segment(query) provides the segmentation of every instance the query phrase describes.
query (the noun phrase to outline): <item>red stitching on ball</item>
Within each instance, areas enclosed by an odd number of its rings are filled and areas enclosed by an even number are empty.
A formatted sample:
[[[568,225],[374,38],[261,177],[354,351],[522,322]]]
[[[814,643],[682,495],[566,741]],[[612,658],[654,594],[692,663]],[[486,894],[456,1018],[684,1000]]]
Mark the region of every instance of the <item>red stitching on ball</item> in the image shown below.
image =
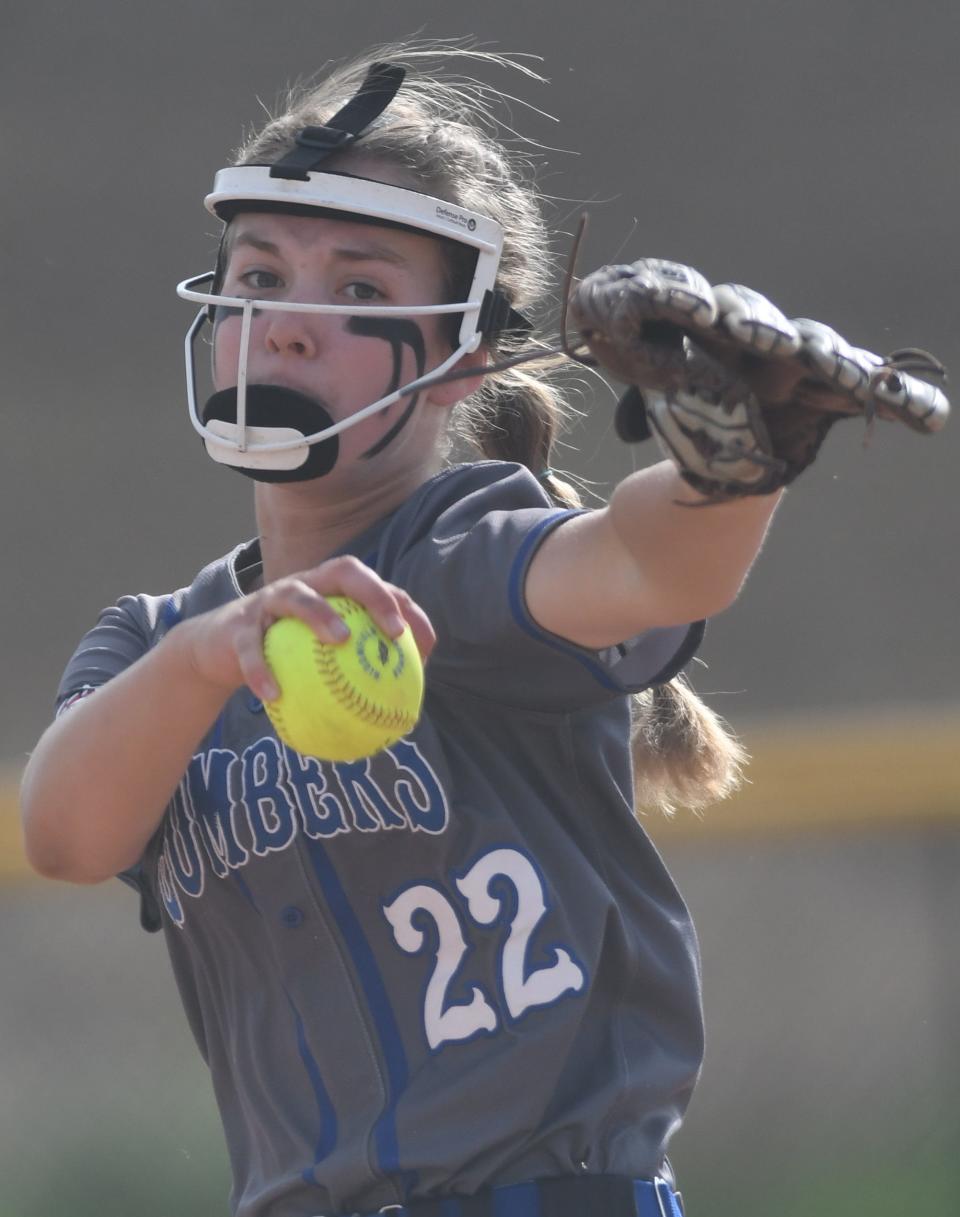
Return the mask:
[[[317,640],[314,646],[314,652],[318,673],[323,677],[336,701],[347,711],[369,725],[399,730],[401,735],[412,729],[416,721],[416,717],[404,710],[389,711],[361,695],[340,670],[334,650]]]

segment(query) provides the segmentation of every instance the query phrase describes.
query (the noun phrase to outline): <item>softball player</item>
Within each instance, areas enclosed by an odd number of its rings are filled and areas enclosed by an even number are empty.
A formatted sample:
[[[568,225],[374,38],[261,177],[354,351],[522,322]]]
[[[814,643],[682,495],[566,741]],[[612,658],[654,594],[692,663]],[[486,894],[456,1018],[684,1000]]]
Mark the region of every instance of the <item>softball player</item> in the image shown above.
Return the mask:
[[[732,603],[762,540],[777,495],[689,511],[701,499],[666,461],[625,478],[603,510],[580,511],[549,469],[560,392],[530,370],[482,371],[527,342],[525,316],[545,286],[546,244],[536,194],[493,138],[477,95],[431,75],[415,53],[411,75],[371,56],[339,70],[258,134],[216,181],[206,205],[226,226],[215,273],[182,283],[181,294],[202,304],[188,344],[210,329],[213,394],[202,393],[200,360],[188,359],[188,411],[212,458],[252,479],[258,532],[173,594],[127,596],[105,611],[70,660],[59,691],[59,714],[34,751],[22,787],[27,853],[41,874],[85,884],[118,875],[139,891],[143,927],[164,933],[188,1021],[212,1076],[232,1166],[236,1217],[327,1217],[397,1210],[420,1217],[500,1214],[515,1217],[678,1217],[679,1202],[666,1154],[701,1067],[702,1035],[696,938],[682,899],[633,813],[631,695],[657,689],[713,735],[697,772],[713,772],[713,794],[729,779],[736,749],[673,679],[698,648],[704,618]],[[282,615],[302,617],[324,641],[338,641],[340,624],[324,597],[351,595],[394,637],[408,621],[428,662],[425,713],[413,734],[368,761],[331,765],[281,747],[261,707],[275,692],[261,652],[264,629]],[[457,464],[449,457],[454,425],[481,458]]]

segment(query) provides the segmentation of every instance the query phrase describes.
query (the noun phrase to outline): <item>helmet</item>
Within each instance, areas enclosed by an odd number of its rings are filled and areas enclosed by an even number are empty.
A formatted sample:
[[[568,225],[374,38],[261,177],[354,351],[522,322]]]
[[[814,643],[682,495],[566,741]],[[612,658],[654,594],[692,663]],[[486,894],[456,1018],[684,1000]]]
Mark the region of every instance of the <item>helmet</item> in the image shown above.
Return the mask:
[[[477,349],[485,337],[509,326],[527,326],[494,286],[504,237],[500,225],[490,218],[419,192],[361,177],[316,169],[331,153],[347,147],[391,101],[403,80],[403,68],[381,63],[372,68],[357,95],[323,127],[307,127],[297,134],[295,147],[275,165],[247,165],[221,169],[205,202],[207,209],[226,223],[241,211],[267,211],[354,219],[451,239],[469,247],[476,253],[473,275],[464,300],[443,304],[406,306],[315,304],[220,295],[220,256],[217,270],[182,281],[176,289],[180,297],[204,305],[187,332],[185,347],[188,410],[191,421],[213,459],[261,481],[298,481],[327,474],[337,460],[339,432],[406,397],[411,402],[401,424],[415,405],[418,390],[443,375],[463,356]],[[344,315],[369,319],[444,314],[461,314],[456,350],[438,366],[421,374],[335,424],[323,404],[286,387],[247,383],[247,365],[252,315],[262,310]],[[236,387],[213,394],[202,409],[198,406],[195,349],[198,336],[220,306],[240,312],[241,330]]]

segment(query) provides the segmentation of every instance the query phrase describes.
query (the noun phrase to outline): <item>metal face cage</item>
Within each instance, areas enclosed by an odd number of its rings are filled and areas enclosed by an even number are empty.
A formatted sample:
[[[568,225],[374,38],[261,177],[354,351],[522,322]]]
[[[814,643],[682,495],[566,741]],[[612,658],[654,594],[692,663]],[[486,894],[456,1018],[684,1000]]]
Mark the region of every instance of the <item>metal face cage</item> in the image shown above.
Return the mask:
[[[248,209],[356,218],[457,241],[477,251],[474,272],[464,300],[445,304],[406,306],[316,304],[226,296],[212,292],[215,271],[192,277],[177,285],[178,296],[203,306],[186,333],[185,354],[188,410],[191,423],[203,440],[212,459],[240,468],[296,469],[306,458],[311,447],[417,391],[421,384],[448,371],[461,357],[476,350],[486,335],[509,323],[511,310],[494,286],[503,242],[502,229],[493,219],[418,192],[367,179],[326,172],[306,172],[301,180],[275,176],[268,166],[241,166],[220,170],[204,205],[222,220]],[[247,365],[251,324],[255,310],[379,317],[406,317],[443,314],[462,314],[456,349],[441,364],[343,420],[309,434],[287,427],[251,427],[247,425]],[[241,311],[241,335],[237,374],[237,422],[204,421],[198,408],[195,351],[197,337],[218,305]]]

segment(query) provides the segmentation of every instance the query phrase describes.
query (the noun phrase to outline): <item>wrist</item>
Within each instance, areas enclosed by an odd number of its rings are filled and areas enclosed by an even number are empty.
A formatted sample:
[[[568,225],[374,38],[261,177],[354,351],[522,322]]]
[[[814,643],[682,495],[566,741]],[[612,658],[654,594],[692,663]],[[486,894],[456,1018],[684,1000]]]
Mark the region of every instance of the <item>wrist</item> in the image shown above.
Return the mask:
[[[173,666],[171,678],[194,690],[199,697],[218,709],[243,683],[238,664],[224,663],[224,656],[216,654],[210,644],[211,630],[205,614],[182,622],[164,638],[156,650],[166,650],[166,661]]]

